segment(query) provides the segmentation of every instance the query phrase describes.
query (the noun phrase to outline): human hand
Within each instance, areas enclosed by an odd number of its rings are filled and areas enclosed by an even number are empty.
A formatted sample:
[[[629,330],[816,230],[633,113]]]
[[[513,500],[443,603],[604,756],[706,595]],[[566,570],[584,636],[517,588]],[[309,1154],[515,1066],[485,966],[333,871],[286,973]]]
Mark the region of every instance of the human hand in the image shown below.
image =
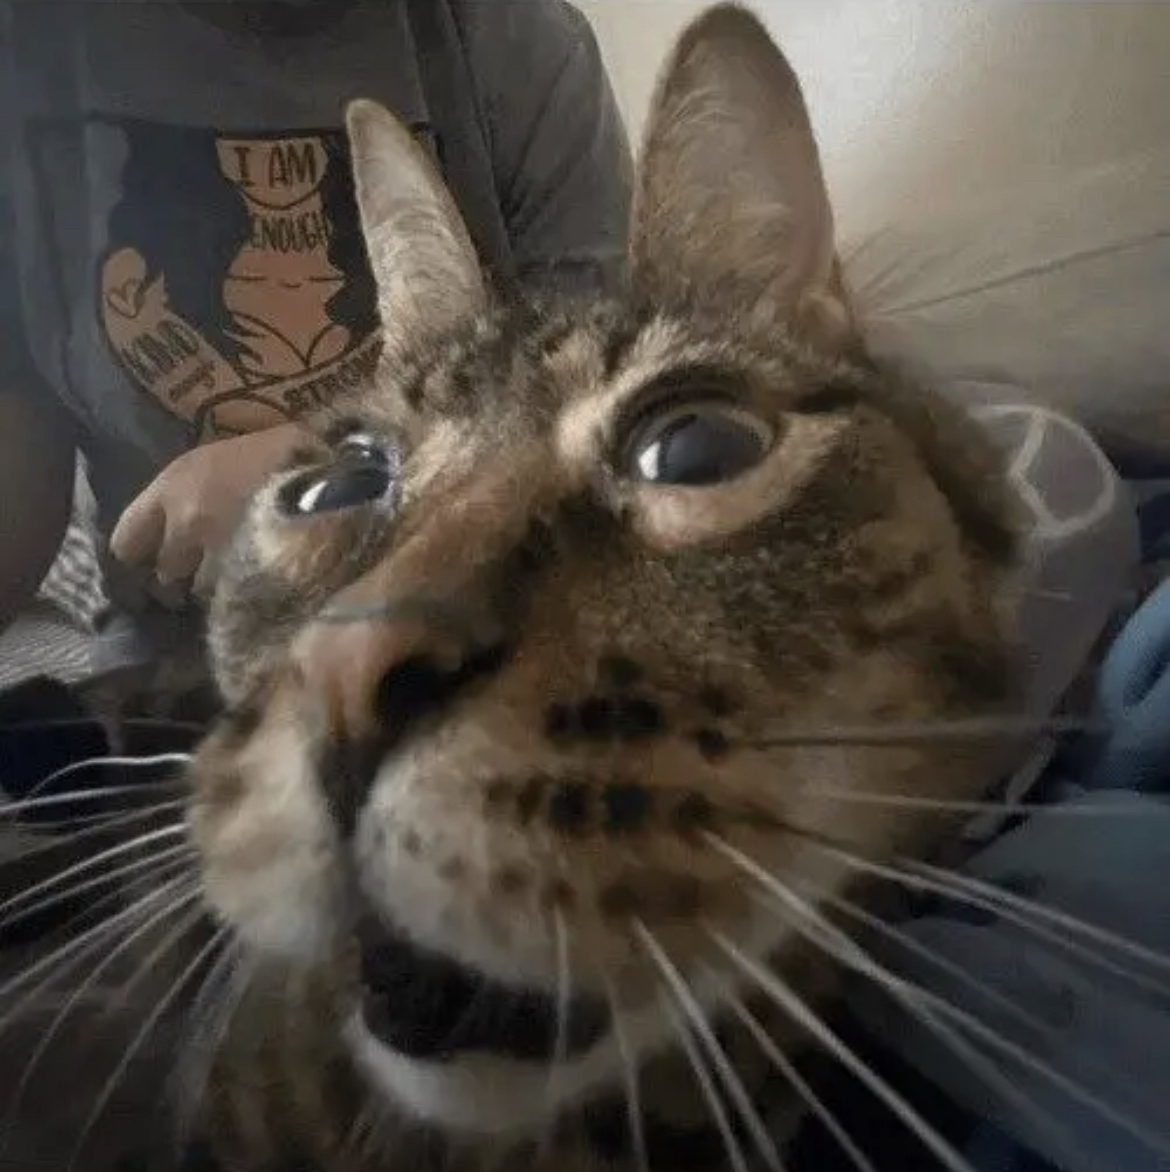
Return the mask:
[[[236,529],[248,500],[269,476],[283,466],[297,447],[314,442],[310,434],[293,423],[210,443],[185,453],[169,464],[124,511],[110,539],[111,554],[126,566],[151,574],[167,594],[181,586],[203,595],[209,587],[217,557]]]

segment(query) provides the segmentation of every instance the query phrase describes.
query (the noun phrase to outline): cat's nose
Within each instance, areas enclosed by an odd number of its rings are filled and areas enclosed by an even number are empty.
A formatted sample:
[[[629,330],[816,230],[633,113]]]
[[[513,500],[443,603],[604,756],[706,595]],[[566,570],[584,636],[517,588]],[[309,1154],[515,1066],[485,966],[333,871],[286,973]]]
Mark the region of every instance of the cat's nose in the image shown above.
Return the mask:
[[[320,616],[298,639],[293,657],[310,702],[325,715],[330,739],[353,744],[388,746],[399,740],[411,725],[446,708],[474,682],[498,671],[508,656],[501,626],[489,616],[464,606],[408,598],[373,608],[370,613],[349,613],[342,607]]]

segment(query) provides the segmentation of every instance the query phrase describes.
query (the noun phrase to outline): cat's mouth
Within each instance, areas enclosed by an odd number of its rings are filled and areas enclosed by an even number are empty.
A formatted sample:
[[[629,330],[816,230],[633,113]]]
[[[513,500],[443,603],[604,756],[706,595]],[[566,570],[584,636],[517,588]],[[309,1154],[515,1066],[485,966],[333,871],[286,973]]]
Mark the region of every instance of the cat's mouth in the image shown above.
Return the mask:
[[[577,1056],[591,1049],[605,1034],[611,1021],[607,1005],[598,999],[573,995],[564,1006],[544,992],[502,984],[442,954],[423,948],[369,915],[358,926],[363,1022],[371,1034],[384,1045],[411,1058],[444,1061],[469,1052],[491,1052],[522,1060],[549,1061]]]

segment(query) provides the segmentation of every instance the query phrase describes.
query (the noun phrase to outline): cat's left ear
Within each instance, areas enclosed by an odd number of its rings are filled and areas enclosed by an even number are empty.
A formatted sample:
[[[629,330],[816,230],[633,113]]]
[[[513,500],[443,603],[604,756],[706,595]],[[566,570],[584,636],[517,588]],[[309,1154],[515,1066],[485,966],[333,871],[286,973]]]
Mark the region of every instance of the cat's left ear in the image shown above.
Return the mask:
[[[377,288],[378,307],[388,349],[412,347],[459,324],[485,308],[489,296],[486,278],[464,221],[435,164],[409,130],[387,110],[373,101],[357,100],[347,107],[346,120],[352,156],[356,196],[367,249]]]

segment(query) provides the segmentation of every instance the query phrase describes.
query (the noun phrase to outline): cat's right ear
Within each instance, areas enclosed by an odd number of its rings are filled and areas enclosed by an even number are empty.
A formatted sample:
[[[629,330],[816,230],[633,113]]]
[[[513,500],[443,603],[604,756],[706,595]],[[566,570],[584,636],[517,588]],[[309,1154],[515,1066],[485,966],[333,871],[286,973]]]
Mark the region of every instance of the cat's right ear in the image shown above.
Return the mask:
[[[721,4],[705,12],[683,33],[660,78],[648,119],[636,190],[631,246],[631,268],[636,290],[652,302],[689,301],[706,290],[760,308],[766,315],[815,319],[832,334],[850,331],[850,315],[840,288],[831,209],[822,174],[818,149],[797,76],[758,18],[736,4]]]
[[[460,213],[436,166],[410,131],[388,111],[373,101],[359,100],[349,104],[346,113],[357,201],[367,250],[376,284],[378,307],[387,349],[408,349],[461,323],[484,309],[488,300],[488,285],[475,248]]]

